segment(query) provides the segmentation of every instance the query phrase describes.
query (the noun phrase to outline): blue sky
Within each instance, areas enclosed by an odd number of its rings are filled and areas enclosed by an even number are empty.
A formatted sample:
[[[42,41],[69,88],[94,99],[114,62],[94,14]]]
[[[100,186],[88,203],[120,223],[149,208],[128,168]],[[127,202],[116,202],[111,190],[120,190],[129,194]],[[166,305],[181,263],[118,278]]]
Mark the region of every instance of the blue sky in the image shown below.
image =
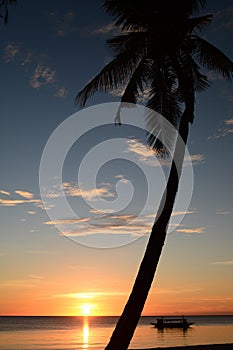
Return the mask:
[[[78,110],[74,103],[76,94],[111,58],[111,53],[105,44],[105,39],[116,32],[110,17],[106,15],[101,7],[101,1],[92,1],[91,5],[85,1],[57,1],[35,2],[23,0],[9,9],[9,21],[6,27],[1,23],[0,53],[1,79],[1,179],[0,194],[1,216],[1,245],[0,252],[3,299],[3,314],[12,313],[16,306],[15,295],[21,300],[21,307],[17,306],[17,314],[30,313],[26,305],[27,295],[31,300],[31,313],[38,314],[38,310],[32,300],[40,300],[41,314],[71,314],[73,306],[67,303],[63,309],[57,309],[54,302],[48,305],[48,289],[51,295],[69,295],[73,293],[92,292],[105,293],[105,301],[99,300],[100,308],[96,312],[119,314],[129,291],[146,243],[146,238],[142,238],[131,244],[120,248],[101,250],[84,247],[62,237],[54,226],[49,224],[49,218],[42,206],[39,185],[39,166],[43,150],[51,134],[61,123]],[[146,306],[145,313],[176,312],[178,305],[183,305],[184,311],[204,313],[233,312],[233,286],[231,280],[233,264],[232,247],[232,228],[233,196],[232,175],[233,99],[232,86],[212,72],[207,72],[213,87],[197,96],[195,121],[190,131],[188,149],[193,160],[194,178],[194,189],[188,213],[174,232],[169,235],[160,268],[157,283]],[[207,1],[206,13],[215,13],[213,23],[203,35],[232,58],[233,50],[231,41],[233,27],[232,16],[233,12],[232,1]],[[84,139],[82,144],[74,146],[69,154],[64,172],[67,185],[67,193],[75,190],[77,164],[84,153],[100,140],[116,137],[132,136],[132,130],[110,128]],[[139,198],[143,199],[144,187],[140,185],[141,174],[117,162],[103,169],[99,175],[100,193],[107,199],[115,198],[115,191],[110,187],[123,177],[126,181],[131,180],[139,188],[131,214],[136,209]],[[88,102],[88,106],[108,102],[116,102],[120,98],[114,93],[109,95],[97,94]],[[151,159],[147,152],[131,140],[126,143],[136,158]],[[73,193],[69,200],[80,208],[79,195]],[[119,299],[114,310],[110,307],[114,300],[114,296]],[[173,303],[171,297],[172,290],[177,292],[180,288]],[[172,266],[177,266],[177,275],[175,280]],[[121,220],[127,221],[127,213],[122,213]],[[85,198],[94,198],[88,191]],[[189,301],[182,302],[192,293]],[[188,267],[184,267],[184,261],[188,261]],[[90,279],[85,278],[87,270]]]

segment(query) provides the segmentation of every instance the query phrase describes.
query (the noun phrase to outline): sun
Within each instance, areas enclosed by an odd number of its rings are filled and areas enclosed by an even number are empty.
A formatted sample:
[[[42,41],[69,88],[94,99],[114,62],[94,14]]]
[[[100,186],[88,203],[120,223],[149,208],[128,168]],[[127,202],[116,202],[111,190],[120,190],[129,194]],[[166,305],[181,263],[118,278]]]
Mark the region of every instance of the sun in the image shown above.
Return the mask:
[[[94,307],[92,304],[83,304],[80,306],[82,313],[82,315],[85,316],[90,316],[92,311]]]

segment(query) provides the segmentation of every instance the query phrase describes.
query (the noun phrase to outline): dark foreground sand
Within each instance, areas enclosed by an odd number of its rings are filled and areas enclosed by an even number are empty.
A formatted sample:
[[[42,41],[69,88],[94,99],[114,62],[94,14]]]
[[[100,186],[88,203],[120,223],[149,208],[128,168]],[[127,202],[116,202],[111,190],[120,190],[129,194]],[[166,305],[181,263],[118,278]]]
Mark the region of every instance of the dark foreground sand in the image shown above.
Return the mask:
[[[174,347],[170,347],[160,348],[162,347],[142,349],[140,350],[233,350],[233,343],[230,344],[222,344],[204,345],[185,346]]]

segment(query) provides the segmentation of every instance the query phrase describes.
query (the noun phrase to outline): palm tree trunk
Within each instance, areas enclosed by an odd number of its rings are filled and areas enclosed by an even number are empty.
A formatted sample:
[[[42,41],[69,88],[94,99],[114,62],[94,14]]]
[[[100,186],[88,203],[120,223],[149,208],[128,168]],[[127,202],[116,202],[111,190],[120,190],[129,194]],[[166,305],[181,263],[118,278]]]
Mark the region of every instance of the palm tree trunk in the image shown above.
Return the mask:
[[[132,338],[147,298],[153,280],[165,240],[168,226],[178,189],[179,181],[182,169],[185,151],[185,146],[187,142],[190,116],[186,108],[180,122],[179,133],[183,141],[181,142],[179,138],[177,140],[173,159],[170,172],[165,190],[161,201],[156,219],[152,229],[145,253],[140,266],[138,272],[133,288],[122,314],[119,319],[108,344],[104,350],[127,350]]]

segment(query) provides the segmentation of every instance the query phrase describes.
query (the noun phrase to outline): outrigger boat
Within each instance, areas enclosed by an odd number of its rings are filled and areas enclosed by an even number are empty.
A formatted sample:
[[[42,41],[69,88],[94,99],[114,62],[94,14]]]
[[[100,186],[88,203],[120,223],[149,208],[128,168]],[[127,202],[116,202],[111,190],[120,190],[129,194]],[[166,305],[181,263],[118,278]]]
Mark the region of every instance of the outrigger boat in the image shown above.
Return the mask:
[[[153,325],[158,329],[160,330],[166,328],[176,328],[187,329],[193,324],[195,323],[191,322],[188,322],[184,317],[180,318],[168,318],[160,317],[162,318],[158,318],[156,323],[150,323]]]

